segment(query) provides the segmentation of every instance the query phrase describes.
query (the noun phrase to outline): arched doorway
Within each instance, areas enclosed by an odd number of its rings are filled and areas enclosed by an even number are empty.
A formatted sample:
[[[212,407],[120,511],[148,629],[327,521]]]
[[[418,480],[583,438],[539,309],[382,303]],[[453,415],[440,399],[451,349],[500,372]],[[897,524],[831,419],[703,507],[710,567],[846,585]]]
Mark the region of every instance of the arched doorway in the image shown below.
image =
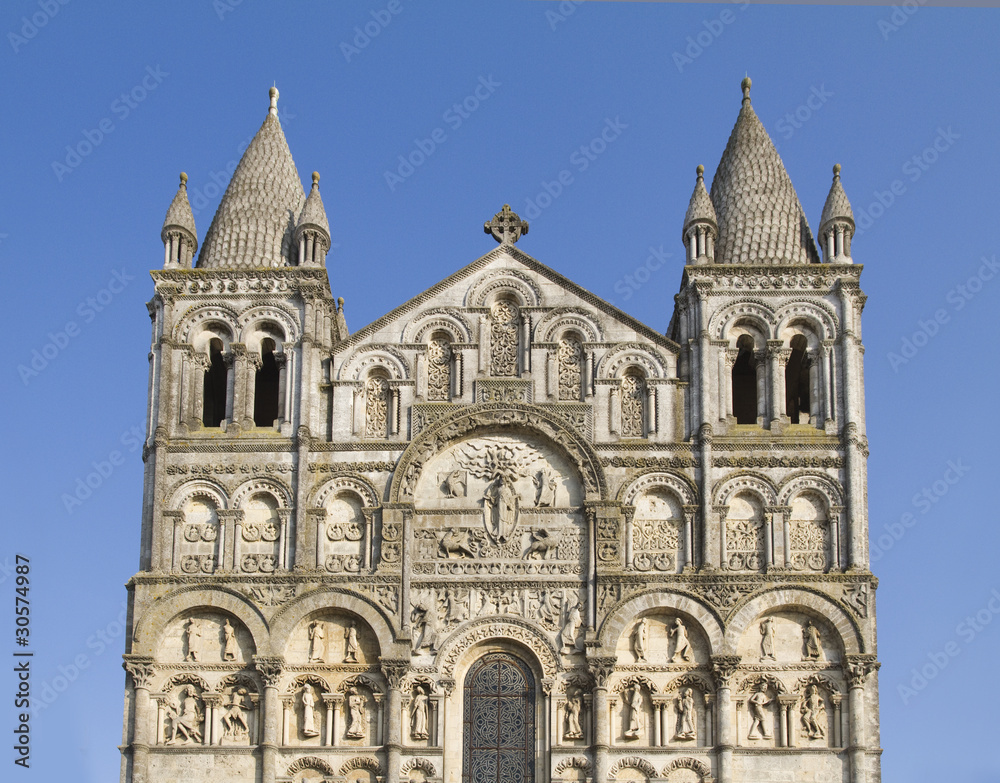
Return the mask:
[[[517,657],[504,652],[494,652],[483,656],[472,665],[465,679],[464,692],[464,722],[463,783],[533,783],[535,776],[535,679],[527,665]]]

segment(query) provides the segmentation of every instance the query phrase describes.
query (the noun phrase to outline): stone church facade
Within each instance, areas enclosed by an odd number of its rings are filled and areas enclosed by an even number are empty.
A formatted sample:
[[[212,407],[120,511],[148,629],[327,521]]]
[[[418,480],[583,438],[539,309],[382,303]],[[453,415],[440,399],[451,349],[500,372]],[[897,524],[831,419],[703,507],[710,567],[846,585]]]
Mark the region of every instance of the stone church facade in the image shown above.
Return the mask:
[[[317,182],[305,193],[279,123],[273,89],[270,112],[238,166],[200,249],[184,177],[163,226],[164,268],[153,272],[150,396],[139,572],[131,579],[122,781],[348,781],[352,783],[538,783],[822,781],[880,781],[874,579],[868,567],[860,270],[850,255],[854,223],[837,167],[815,241],[785,169],[752,107],[746,79],[742,107],[708,193],[701,166],[681,232],[687,258],[667,333],[647,327],[522,252],[529,226],[506,206],[484,225],[491,252],[352,335],[324,267],[331,236]]]

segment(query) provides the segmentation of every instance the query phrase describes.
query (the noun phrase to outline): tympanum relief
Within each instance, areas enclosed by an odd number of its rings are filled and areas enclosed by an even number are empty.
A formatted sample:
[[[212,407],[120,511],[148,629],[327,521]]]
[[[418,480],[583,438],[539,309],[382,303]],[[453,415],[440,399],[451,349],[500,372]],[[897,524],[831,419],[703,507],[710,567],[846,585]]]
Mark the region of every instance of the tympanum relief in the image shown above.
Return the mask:
[[[805,664],[812,664],[819,668],[825,668],[840,661],[840,653],[833,641],[835,634],[832,630],[826,630],[822,622],[807,615],[794,612],[780,611],[762,617],[750,625],[739,644],[738,651],[746,661],[779,669],[784,665],[795,664],[799,667]]]
[[[240,664],[251,660],[254,652],[252,639],[243,625],[237,619],[221,614],[201,613],[175,619],[168,628],[159,647],[158,660],[170,662],[186,662],[192,664],[217,664],[221,663]]]

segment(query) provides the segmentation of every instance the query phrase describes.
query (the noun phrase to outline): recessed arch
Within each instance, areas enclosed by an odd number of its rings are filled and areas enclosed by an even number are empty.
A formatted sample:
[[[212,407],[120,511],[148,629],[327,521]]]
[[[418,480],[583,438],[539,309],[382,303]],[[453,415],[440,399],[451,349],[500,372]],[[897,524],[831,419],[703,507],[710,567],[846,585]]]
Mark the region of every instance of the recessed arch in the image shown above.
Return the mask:
[[[542,305],[541,293],[534,280],[524,273],[513,269],[502,269],[485,273],[472,283],[466,296],[466,307],[488,307],[498,299],[506,297],[516,302],[519,307]]]
[[[702,602],[686,595],[660,590],[649,590],[637,595],[633,596],[612,607],[599,629],[598,638],[601,649],[608,655],[614,655],[620,638],[632,622],[639,616],[665,610],[685,615],[698,626],[708,642],[710,655],[720,654],[725,649],[725,635],[722,620],[715,612]]]
[[[408,362],[402,353],[392,346],[382,346],[365,346],[357,350],[348,357],[341,366],[337,376],[339,380],[361,381],[370,374],[373,369],[381,368],[389,379],[396,380],[410,379],[411,375]]]
[[[280,482],[274,479],[264,478],[255,478],[240,485],[233,493],[232,507],[236,509],[242,508],[246,501],[257,494],[269,494],[275,499],[281,508],[289,508],[291,504],[291,491]]]
[[[772,482],[766,476],[747,471],[732,474],[717,484],[713,492],[713,505],[727,505],[731,498],[740,492],[748,492],[756,496],[763,506],[775,506],[777,501],[777,492]]]
[[[271,635],[272,648],[282,654],[288,645],[291,635],[299,624],[312,616],[326,611],[333,612],[340,612],[358,617],[368,625],[372,632],[377,644],[382,645],[388,640],[395,640],[396,634],[390,620],[379,607],[360,596],[333,588],[325,588],[310,591],[285,604],[271,619],[272,630]],[[389,651],[381,648],[378,653],[385,656]]]

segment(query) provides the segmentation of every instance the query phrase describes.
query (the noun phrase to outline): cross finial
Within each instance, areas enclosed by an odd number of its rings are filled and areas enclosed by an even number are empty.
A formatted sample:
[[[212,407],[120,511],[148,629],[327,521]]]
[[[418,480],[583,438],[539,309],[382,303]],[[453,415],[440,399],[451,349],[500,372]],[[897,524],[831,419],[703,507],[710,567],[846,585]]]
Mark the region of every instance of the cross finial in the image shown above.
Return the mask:
[[[528,233],[529,227],[527,221],[521,220],[519,216],[511,210],[509,204],[504,204],[502,210],[495,215],[492,220],[484,223],[484,232],[493,236],[498,243],[516,243],[519,238]]]

